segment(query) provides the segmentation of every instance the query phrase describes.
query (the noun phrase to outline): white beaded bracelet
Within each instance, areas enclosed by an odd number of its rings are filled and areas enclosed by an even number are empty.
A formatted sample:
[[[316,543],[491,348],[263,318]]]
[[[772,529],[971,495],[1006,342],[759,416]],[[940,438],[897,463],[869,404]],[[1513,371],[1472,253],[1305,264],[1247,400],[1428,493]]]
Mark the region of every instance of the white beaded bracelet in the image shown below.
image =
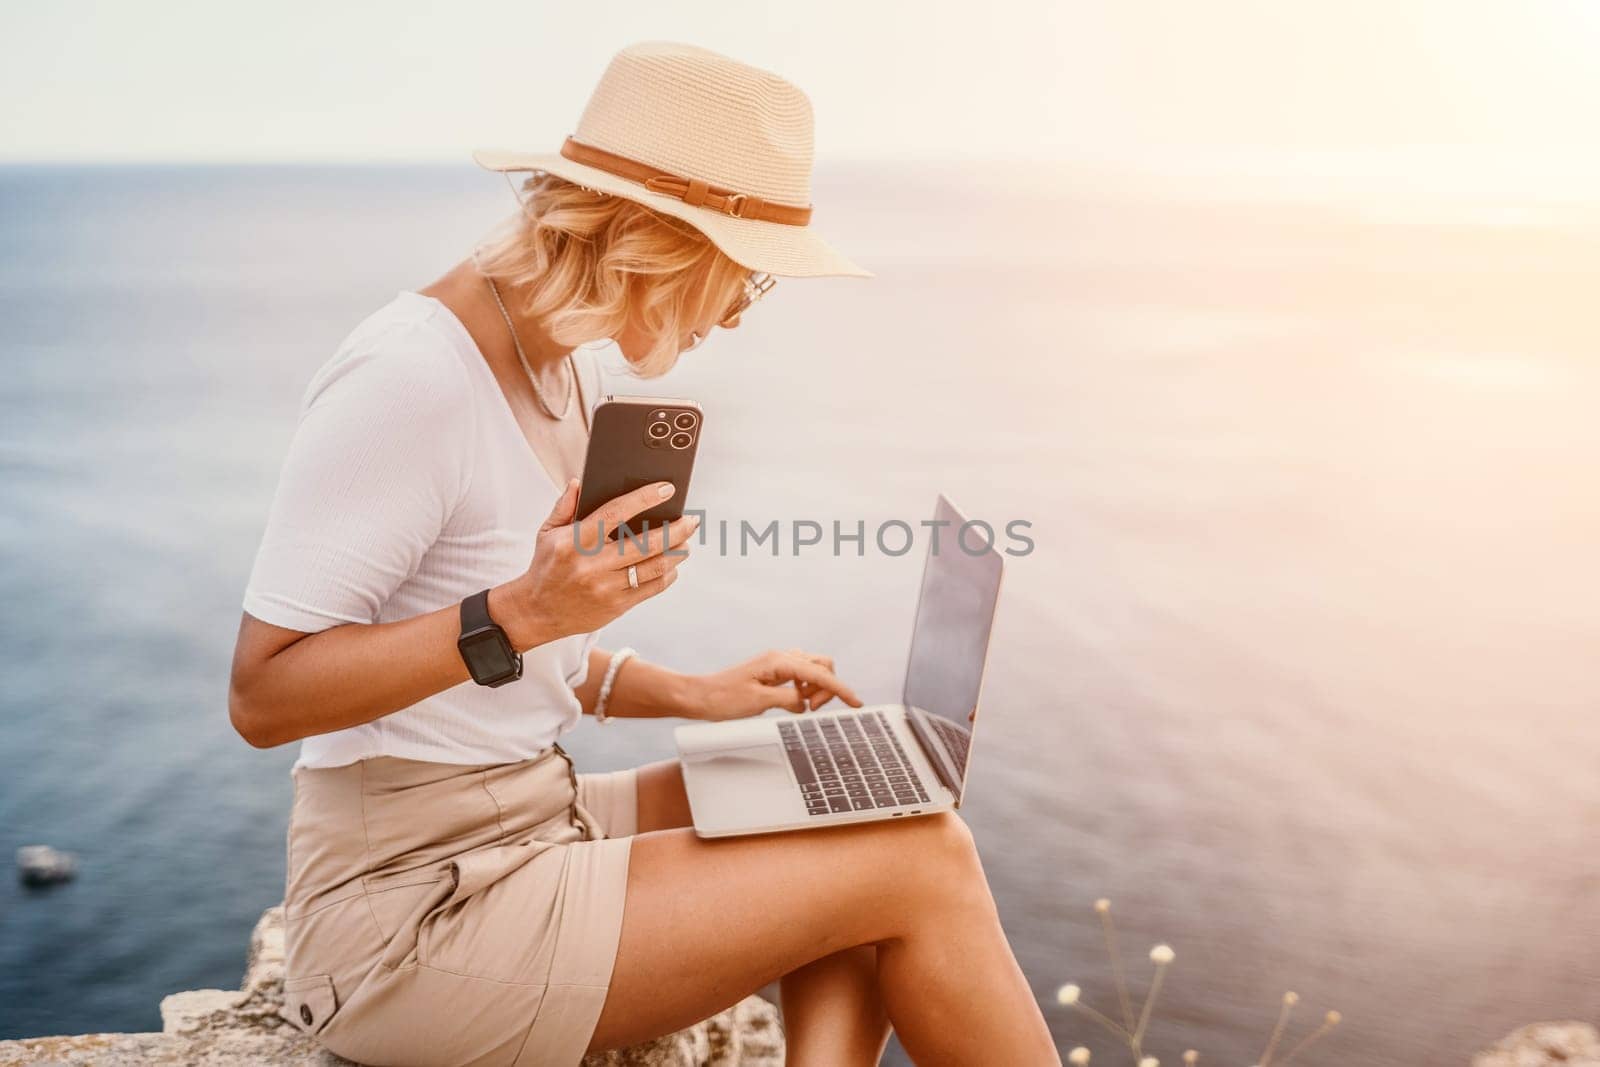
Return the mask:
[[[613,653],[601,684],[594,711],[594,718],[598,724],[607,724],[614,720],[606,716],[605,712],[616,676],[622,665],[637,654],[633,648],[625,647]]]

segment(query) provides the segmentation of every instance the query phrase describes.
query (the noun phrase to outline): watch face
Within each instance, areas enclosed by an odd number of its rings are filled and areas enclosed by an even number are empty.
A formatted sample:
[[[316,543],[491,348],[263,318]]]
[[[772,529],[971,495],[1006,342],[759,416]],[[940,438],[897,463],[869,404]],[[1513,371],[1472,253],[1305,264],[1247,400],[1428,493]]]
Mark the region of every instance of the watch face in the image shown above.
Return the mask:
[[[474,679],[481,682],[495,679],[513,672],[516,666],[514,658],[498,632],[491,629],[465,635],[457,643]]]

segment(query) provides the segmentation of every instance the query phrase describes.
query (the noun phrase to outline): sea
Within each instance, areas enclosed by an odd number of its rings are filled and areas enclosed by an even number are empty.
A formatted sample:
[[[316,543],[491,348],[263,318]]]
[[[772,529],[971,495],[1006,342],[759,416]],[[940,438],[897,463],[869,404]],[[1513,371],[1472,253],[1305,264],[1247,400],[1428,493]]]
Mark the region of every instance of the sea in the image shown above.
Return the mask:
[[[612,391],[691,396],[707,413],[691,501],[712,522],[866,524],[867,544],[699,549],[672,590],[608,627],[604,639],[687,671],[715,670],[770,647],[823,651],[869,700],[899,698],[923,549],[871,531],[930,517],[937,492],[996,527],[1024,521],[1033,549],[1009,558],[965,807],[1005,927],[1062,1050],[1087,1044],[1099,1064],[1132,1057],[1055,995],[1069,981],[1101,1012],[1121,1011],[1094,901],[1109,898],[1135,1010],[1152,984],[1151,945],[1173,947],[1144,1047],[1167,1064],[1192,1047],[1206,1064],[1257,1063],[1288,990],[1299,995],[1284,1048],[1338,1010],[1343,1020],[1296,1064],[1457,1064],[1512,1029],[1537,1020],[1600,1018],[1600,315],[1600,206],[1432,202],[1411,188],[1341,199],[1250,183],[1204,186],[1084,168],[1025,169],[958,160],[926,166],[848,165],[819,172],[814,225],[876,274],[872,279],[785,280],[732,331],[719,331],[664,379],[631,381],[611,348]],[[503,180],[461,166],[10,166],[0,172],[0,854],[44,842],[77,854],[78,878],[44,891],[0,877],[0,1037],[159,1029],[158,1001],[175,990],[237,987],[252,922],[281,896],[292,748],[253,750],[229,727],[225,694],[242,593],[306,382],[357,322],[395,296],[445,273],[516,206]],[[582,769],[613,769],[671,757],[671,721],[579,726],[566,741]]]

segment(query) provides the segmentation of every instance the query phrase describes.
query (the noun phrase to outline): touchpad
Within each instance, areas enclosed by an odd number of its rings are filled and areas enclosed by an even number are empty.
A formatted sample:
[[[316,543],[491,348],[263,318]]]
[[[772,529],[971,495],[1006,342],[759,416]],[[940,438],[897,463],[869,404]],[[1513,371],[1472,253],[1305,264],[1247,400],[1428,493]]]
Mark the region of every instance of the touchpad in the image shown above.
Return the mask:
[[[787,758],[780,744],[766,742],[751,744],[747,741],[741,741],[723,747],[699,748],[705,742],[700,742],[694,750],[682,753],[680,757],[684,763],[705,764],[717,764],[730,769],[741,766],[764,766],[770,764],[783,765]]]

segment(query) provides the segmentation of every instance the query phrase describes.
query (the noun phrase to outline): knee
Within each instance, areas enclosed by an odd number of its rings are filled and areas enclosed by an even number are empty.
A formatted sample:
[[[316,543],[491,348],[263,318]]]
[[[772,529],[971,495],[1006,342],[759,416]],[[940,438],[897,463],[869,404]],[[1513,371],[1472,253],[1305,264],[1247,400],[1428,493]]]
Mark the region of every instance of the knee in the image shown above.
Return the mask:
[[[993,905],[971,831],[960,817],[950,811],[841,828],[862,849],[859,886],[872,906],[861,913],[894,924],[890,937],[905,933],[904,924],[914,926],[937,917]],[[886,909],[875,906],[891,900],[896,906]],[[881,939],[881,929],[872,939]]]
[[[922,838],[919,850],[943,871],[953,875],[975,875],[981,878],[981,868],[976,844],[970,828],[956,812],[940,812],[916,818],[913,822],[918,824]]]
[[[975,841],[969,827],[956,811],[943,811],[925,817],[925,821],[932,827],[932,831],[945,846],[953,851],[963,853],[971,852],[976,853]]]
[[[992,899],[973,836],[965,821],[952,811],[913,818],[903,829],[911,831],[915,839],[905,853],[914,876],[903,880],[909,903],[917,912],[964,913],[992,909]]]

